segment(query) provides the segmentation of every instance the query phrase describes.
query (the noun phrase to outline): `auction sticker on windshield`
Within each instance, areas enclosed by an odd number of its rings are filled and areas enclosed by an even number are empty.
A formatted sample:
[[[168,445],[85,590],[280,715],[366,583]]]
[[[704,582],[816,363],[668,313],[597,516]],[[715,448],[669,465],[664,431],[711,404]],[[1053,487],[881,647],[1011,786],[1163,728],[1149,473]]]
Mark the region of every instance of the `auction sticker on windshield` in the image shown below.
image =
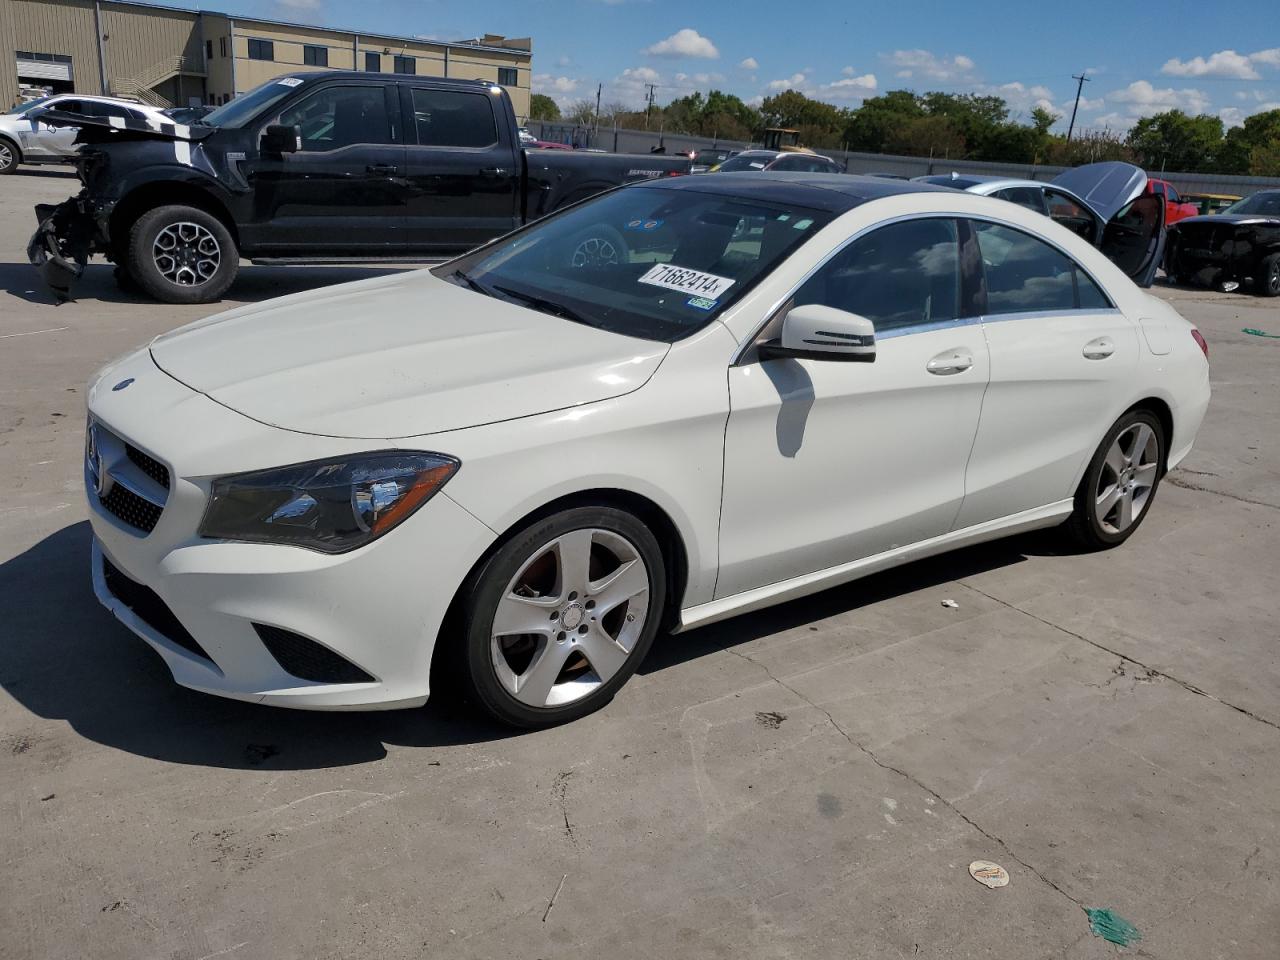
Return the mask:
[[[713,300],[717,300],[735,283],[734,279],[719,276],[669,264],[658,264],[639,278],[639,282],[665,288],[693,294]]]

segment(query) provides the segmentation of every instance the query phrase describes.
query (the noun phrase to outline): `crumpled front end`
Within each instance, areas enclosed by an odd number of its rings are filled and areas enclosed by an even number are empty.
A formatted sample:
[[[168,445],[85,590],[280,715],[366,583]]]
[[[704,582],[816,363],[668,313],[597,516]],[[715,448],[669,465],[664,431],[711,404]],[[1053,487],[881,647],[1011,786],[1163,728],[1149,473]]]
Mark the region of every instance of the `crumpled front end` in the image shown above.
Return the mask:
[[[42,278],[60,303],[72,300],[71,287],[80,278],[91,254],[106,250],[105,223],[114,205],[114,201],[92,201],[81,194],[56,205],[39,203],[35,208],[38,225],[27,246],[28,259],[39,271]]]

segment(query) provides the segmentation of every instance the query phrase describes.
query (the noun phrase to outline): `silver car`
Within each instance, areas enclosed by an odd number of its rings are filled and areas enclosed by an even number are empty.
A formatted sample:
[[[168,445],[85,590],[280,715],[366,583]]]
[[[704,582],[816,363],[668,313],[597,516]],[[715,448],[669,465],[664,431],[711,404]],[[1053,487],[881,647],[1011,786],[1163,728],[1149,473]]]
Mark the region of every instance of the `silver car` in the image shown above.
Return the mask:
[[[41,116],[48,110],[102,117],[115,117],[155,123],[176,123],[157,109],[141,103],[115,98],[67,94],[47,97],[26,103],[12,112],[0,115],[0,175],[13,173],[19,163],[66,163],[74,153],[77,128],[52,126],[42,121]]]
[[[1110,161],[1071,168],[1049,181],[960,174],[918,176],[912,180],[1006,200],[1044,215],[1065,226],[1099,248],[1129,273],[1141,287],[1150,287],[1161,259],[1165,240],[1163,199],[1146,193],[1147,173],[1129,163]],[[1136,275],[1132,268],[1145,265]]]

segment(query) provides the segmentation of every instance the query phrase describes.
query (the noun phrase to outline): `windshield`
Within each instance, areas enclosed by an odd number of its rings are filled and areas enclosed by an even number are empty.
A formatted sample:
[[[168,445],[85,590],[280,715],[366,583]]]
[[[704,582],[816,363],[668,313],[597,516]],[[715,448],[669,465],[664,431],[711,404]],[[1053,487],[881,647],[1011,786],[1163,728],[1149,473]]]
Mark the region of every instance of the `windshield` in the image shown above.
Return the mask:
[[[261,112],[289,95],[301,81],[291,77],[284,77],[269,81],[244,94],[240,95],[209,113],[200,120],[203,125],[219,127],[236,128],[244,126]]]
[[[672,342],[694,333],[741,296],[832,217],[828,212],[690,190],[644,186],[615,190],[542,221],[434,270],[437,276],[492,295],[626,336]]]
[[[1280,215],[1280,190],[1271,192],[1260,192],[1238,201],[1223,209],[1220,213],[1227,214],[1261,215],[1276,216]]]
[[[739,154],[722,162],[719,168],[721,172],[726,172],[756,170],[761,170],[776,157],[766,154]]]
[[[19,116],[36,107],[44,104],[52,98],[51,96],[46,96],[34,100],[28,101],[13,109],[6,115]]]

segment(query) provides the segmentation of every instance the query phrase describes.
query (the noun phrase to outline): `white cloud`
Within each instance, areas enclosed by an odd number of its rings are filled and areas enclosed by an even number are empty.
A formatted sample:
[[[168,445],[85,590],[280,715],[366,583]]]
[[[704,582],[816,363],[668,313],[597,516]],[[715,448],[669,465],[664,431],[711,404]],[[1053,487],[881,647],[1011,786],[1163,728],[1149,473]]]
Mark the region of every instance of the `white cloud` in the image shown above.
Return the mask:
[[[790,89],[794,89],[799,90],[807,85],[807,78],[804,73],[798,72],[787,78],[772,81],[767,84],[767,89],[780,92]]]
[[[751,71],[757,70],[759,67],[758,61],[753,57],[748,57],[739,62],[738,67],[741,69]]]
[[[877,78],[872,72],[858,76],[847,76],[839,80],[819,86],[817,96],[821,99],[833,100],[863,99],[870,93],[877,89]]]
[[[550,74],[537,74],[532,77],[532,87],[534,92],[563,95],[572,93],[579,87],[579,80],[565,76],[554,76]]]
[[[903,79],[918,78],[935,81],[954,82],[971,79],[975,69],[975,62],[967,56],[959,55],[941,57],[923,49],[897,50],[890,54],[883,56],[890,66],[896,68],[896,76]]]
[[[571,59],[567,55],[563,55],[557,59],[556,64],[558,67],[563,68],[568,67],[571,63]]]
[[[691,28],[683,28],[665,39],[648,47],[644,52],[654,56],[718,59],[720,55],[718,50],[712,41]]]
[[[1139,80],[1120,90],[1111,92],[1108,96],[1110,102],[1130,105],[1140,116],[1175,109],[1194,114],[1202,113],[1209,107],[1210,99],[1204,92],[1189,87],[1179,90],[1171,88],[1156,88],[1147,80]]]
[[[1242,55],[1233,50],[1228,49],[1211,54],[1208,58],[1198,56],[1186,61],[1174,58],[1167,61],[1160,70],[1163,74],[1182,77],[1214,77],[1252,80],[1259,79],[1259,74],[1252,65],[1248,56]]]
[[[1250,62],[1255,65],[1262,65],[1276,68],[1280,68],[1280,47],[1255,52],[1249,56]]]
[[[297,12],[300,11],[313,11],[318,10],[321,6],[321,0],[276,0],[277,4],[289,11]]]

